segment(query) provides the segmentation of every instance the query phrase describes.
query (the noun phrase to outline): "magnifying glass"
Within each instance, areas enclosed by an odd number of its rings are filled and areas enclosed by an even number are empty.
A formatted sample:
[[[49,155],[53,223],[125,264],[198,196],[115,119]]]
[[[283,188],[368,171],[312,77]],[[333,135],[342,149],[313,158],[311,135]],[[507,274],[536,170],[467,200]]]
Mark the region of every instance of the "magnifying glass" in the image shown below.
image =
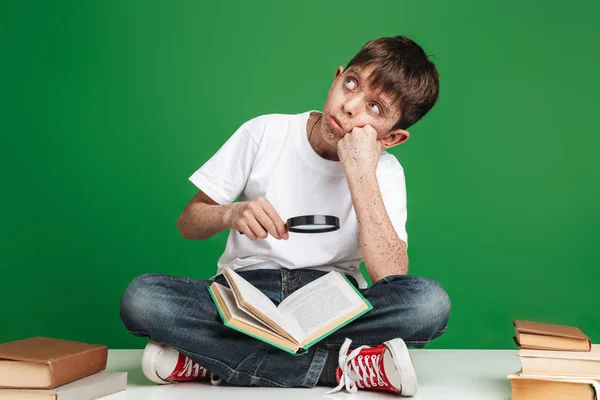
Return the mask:
[[[291,218],[287,220],[287,227],[290,232],[303,233],[321,233],[335,231],[340,228],[338,217],[327,215],[305,215]]]
[[[289,232],[302,233],[322,233],[335,231],[340,229],[339,218],[331,215],[304,215],[302,216],[292,217],[287,220],[286,225]],[[243,231],[238,233],[243,234]]]

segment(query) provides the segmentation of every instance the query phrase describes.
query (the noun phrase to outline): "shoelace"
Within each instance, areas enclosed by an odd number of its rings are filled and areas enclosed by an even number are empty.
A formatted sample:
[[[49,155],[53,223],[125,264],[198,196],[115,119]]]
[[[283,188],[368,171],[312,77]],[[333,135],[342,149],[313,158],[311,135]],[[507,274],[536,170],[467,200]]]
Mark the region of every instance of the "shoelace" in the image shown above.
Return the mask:
[[[192,360],[187,356],[182,371],[177,374],[177,376],[181,377],[185,376],[186,377],[194,376],[192,377],[206,377],[208,370]],[[218,385],[222,383],[222,379],[211,372],[210,375],[211,385]]]
[[[370,347],[365,345],[358,347],[348,354],[348,350],[352,341],[347,337],[340,350],[338,361],[341,369],[342,373],[338,386],[326,393],[328,395],[340,391],[345,386],[348,392],[353,393],[357,393],[357,387],[364,387],[387,386],[382,377],[379,365],[380,355],[373,355],[369,357],[365,357],[361,356],[357,357],[361,350]]]

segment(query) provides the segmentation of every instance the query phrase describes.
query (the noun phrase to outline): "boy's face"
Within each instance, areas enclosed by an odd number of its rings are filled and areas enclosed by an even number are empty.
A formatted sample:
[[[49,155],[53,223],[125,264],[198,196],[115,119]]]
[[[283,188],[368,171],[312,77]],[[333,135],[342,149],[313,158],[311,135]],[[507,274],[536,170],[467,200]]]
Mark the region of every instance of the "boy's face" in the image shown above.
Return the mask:
[[[346,71],[341,65],[336,71],[333,82],[330,88],[326,102],[323,108],[322,137],[328,144],[335,145],[347,133],[356,127],[363,127],[370,124],[377,132],[377,139],[382,141],[383,148],[389,148],[405,142],[409,136],[409,132],[401,129],[392,130],[393,126],[399,121],[401,114],[397,104],[392,104],[391,98],[384,93],[378,93],[369,86],[367,79],[374,67],[360,68],[351,67]]]

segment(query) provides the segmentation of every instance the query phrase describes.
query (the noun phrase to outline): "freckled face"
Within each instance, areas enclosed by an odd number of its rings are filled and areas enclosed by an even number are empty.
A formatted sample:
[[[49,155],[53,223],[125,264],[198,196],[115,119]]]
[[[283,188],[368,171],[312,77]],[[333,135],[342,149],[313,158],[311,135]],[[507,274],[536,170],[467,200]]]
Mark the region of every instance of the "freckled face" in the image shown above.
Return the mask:
[[[384,93],[378,93],[368,86],[368,77],[375,67],[371,66],[363,69],[352,67],[345,71],[342,66],[337,69],[334,81],[329,91],[328,97],[323,108],[324,113],[321,125],[322,138],[328,143],[334,145],[347,133],[355,127],[373,126],[378,133],[378,139],[385,137],[400,118],[400,114],[397,103],[393,104],[390,97]]]

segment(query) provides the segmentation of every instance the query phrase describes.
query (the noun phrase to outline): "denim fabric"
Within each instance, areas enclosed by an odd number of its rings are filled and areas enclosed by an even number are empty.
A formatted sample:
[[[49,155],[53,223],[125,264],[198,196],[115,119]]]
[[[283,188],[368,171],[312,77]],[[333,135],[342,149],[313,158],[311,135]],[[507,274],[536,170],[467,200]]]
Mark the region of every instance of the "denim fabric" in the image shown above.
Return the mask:
[[[300,356],[294,356],[268,344],[241,333],[224,325],[206,288],[214,280],[227,286],[224,276],[220,275],[210,280],[191,279],[163,274],[145,274],[137,277],[128,285],[121,299],[120,318],[128,331],[137,336],[146,336],[154,341],[171,346],[217,375],[229,384],[281,387],[315,387],[329,354],[340,348],[346,337],[352,339],[352,349],[361,345],[376,346],[399,336],[411,347],[421,348],[446,330],[451,306],[447,293],[437,282],[427,278],[405,275],[392,275],[377,281],[370,288],[359,290],[374,305],[372,310],[310,347],[308,352]],[[245,271],[237,272],[277,304],[298,289],[328,272],[304,269],[292,270],[283,269]],[[358,288],[355,278],[348,276],[349,280]]]

